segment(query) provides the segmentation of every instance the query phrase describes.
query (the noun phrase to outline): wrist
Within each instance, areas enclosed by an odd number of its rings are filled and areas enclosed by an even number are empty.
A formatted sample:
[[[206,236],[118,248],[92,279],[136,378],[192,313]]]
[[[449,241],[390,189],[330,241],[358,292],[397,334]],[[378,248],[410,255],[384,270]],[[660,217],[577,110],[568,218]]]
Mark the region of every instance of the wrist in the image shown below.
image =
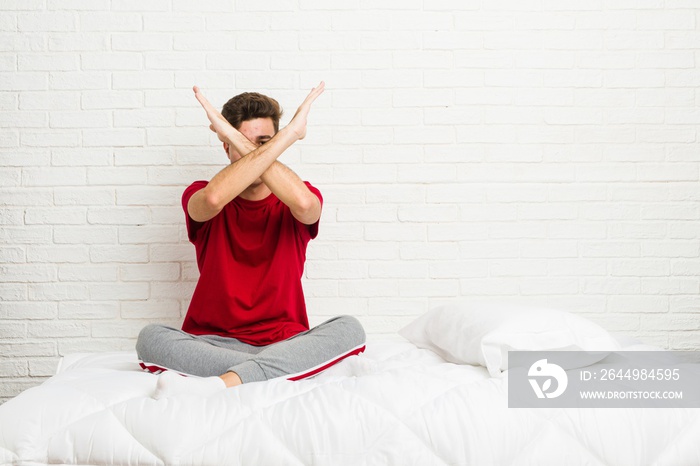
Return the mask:
[[[281,129],[280,129],[276,135],[277,138],[283,140],[292,144],[297,141],[301,139],[300,135],[292,128],[289,125]]]
[[[237,147],[245,143],[245,142],[249,142],[245,136],[233,127],[231,126],[224,135],[227,143],[232,146]]]

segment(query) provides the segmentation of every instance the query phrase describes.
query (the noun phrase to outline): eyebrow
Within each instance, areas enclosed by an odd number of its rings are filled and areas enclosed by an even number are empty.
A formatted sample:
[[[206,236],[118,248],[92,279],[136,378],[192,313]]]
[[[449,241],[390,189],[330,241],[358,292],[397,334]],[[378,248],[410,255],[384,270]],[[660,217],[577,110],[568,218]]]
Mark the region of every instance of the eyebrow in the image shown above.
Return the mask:
[[[257,141],[267,141],[273,138],[271,137],[273,136],[266,135],[262,135],[257,137]]]

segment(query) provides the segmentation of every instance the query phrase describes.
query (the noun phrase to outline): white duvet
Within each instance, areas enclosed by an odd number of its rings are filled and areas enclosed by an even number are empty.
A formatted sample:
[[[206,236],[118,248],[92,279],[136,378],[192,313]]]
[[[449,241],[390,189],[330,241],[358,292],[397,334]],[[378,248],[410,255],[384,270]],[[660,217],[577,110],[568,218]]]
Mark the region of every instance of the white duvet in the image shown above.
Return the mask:
[[[109,353],[66,358],[56,377],[0,406],[0,464],[82,464],[303,465],[700,465],[700,409],[509,409],[507,405],[507,376],[493,379],[483,367],[447,363],[436,354],[406,342],[369,343],[364,354],[346,360],[314,378],[293,383],[282,379],[233,387],[210,397],[183,395],[156,401],[150,398],[157,376],[140,371],[133,353]]]

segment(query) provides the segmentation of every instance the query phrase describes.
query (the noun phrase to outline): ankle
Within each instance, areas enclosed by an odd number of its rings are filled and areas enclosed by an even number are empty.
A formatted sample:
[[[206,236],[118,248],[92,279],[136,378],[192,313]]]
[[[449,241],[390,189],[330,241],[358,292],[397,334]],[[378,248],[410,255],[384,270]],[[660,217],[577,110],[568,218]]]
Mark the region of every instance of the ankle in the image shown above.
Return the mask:
[[[227,388],[233,387],[239,385],[243,383],[238,374],[232,371],[229,371],[219,377],[223,380]]]

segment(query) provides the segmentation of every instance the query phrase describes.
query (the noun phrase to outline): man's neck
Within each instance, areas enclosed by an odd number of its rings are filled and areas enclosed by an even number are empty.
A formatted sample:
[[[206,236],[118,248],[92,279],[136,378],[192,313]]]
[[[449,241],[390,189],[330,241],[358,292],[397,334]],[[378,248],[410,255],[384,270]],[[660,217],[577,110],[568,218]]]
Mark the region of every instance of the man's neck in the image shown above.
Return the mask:
[[[262,200],[266,198],[271,194],[271,190],[260,179],[243,191],[239,196],[245,200],[256,201]]]

